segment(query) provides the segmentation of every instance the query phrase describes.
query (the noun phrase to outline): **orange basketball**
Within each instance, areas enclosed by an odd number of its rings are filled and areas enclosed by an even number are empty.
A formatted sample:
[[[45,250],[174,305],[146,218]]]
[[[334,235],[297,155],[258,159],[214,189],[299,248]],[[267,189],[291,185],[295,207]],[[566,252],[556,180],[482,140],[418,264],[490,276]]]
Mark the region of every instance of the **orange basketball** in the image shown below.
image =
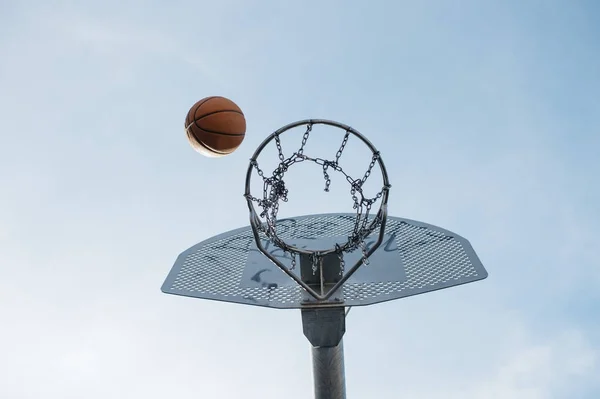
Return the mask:
[[[203,99],[194,104],[188,112],[185,122],[185,127],[188,139],[194,149],[204,155],[211,157],[218,157],[228,155],[237,149],[241,144],[245,137],[246,123],[244,115],[240,108],[232,101],[226,98],[218,96],[211,96]]]

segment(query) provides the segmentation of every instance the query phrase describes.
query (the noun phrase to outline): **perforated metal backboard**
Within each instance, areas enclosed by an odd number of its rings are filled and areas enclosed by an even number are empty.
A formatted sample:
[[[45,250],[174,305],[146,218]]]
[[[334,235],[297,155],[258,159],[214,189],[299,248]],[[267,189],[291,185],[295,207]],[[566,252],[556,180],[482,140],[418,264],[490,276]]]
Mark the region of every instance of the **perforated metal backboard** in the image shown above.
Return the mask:
[[[197,244],[179,255],[162,288],[163,293],[229,302],[277,308],[301,308],[309,306],[357,306],[373,304],[485,279],[487,273],[468,241],[462,237],[447,230],[428,224],[396,217],[388,217],[384,241],[369,259],[369,264],[361,266],[328,302],[318,304],[304,290],[257,249],[252,231],[249,226],[224,233]],[[354,226],[355,214],[320,214],[278,220],[278,231],[279,237],[298,246],[314,249],[326,249],[345,242]],[[291,257],[262,237],[264,245],[286,265],[291,265]],[[362,257],[359,250],[344,257],[346,264],[353,264]],[[377,240],[373,238],[366,241],[367,247]]]

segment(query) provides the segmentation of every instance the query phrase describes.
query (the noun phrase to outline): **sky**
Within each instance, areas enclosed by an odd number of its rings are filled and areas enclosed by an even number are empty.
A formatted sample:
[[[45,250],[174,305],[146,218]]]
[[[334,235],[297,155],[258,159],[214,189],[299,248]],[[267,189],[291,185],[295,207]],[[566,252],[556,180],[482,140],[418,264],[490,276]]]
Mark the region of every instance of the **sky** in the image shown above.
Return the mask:
[[[23,1],[0,1],[0,335],[0,397],[10,399],[173,397],[224,398],[312,398],[310,346],[302,333],[299,311],[261,308],[165,295],[159,290],[177,255],[201,240],[249,223],[243,188],[248,159],[265,136],[287,123],[306,118],[327,118],[354,126],[380,148],[391,178],[389,214],[440,226],[468,238],[490,275],[484,281],[354,310],[349,314],[344,342],[348,398],[473,399],[597,398],[600,393],[600,272],[597,243],[600,239],[600,160],[600,6],[594,1],[315,1]],[[247,115],[247,136],[237,152],[217,160],[200,156],[188,144],[182,127],[190,105],[211,94],[232,98]],[[285,210],[291,215],[330,212],[352,212],[351,203],[311,198],[298,189]],[[321,188],[322,183],[300,167],[297,175]]]

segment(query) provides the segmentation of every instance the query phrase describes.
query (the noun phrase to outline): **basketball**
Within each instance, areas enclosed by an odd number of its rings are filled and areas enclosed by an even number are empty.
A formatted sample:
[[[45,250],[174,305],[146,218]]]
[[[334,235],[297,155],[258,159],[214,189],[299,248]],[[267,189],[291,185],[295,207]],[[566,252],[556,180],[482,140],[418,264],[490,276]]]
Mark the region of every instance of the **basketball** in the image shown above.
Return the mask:
[[[246,125],[245,116],[239,107],[232,101],[226,98],[218,96],[211,96],[203,99],[197,102],[190,108],[185,121],[185,128],[189,143],[198,152],[209,157],[219,157],[227,155],[236,150],[241,144],[245,137]]]

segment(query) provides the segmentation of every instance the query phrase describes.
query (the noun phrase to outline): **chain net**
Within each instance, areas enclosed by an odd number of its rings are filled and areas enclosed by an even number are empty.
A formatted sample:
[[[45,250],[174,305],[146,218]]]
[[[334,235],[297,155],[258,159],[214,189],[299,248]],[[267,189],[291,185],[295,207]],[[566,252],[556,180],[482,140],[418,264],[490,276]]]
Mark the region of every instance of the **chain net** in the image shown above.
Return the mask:
[[[302,138],[300,148],[287,158],[283,154],[279,133],[274,138],[278,153],[279,163],[270,177],[259,166],[256,160],[251,160],[251,164],[263,182],[263,194],[261,199],[250,195],[245,196],[261,207],[260,217],[266,221],[258,227],[274,245],[292,256],[291,270],[296,266],[296,257],[300,253],[277,236],[277,217],[280,201],[288,202],[288,192],[284,180],[285,174],[293,164],[309,161],[321,166],[325,183],[324,191],[329,192],[331,181],[330,174],[331,170],[343,174],[350,185],[350,193],[354,202],[353,207],[356,211],[354,227],[346,243],[342,245],[336,244],[335,249],[340,261],[340,275],[344,270],[344,261],[343,254],[361,249],[363,264],[368,264],[367,248],[364,240],[382,223],[377,214],[370,224],[369,219],[372,206],[382,197],[385,189],[390,187],[384,186],[374,197],[369,198],[363,194],[363,186],[371,174],[373,168],[380,158],[380,152],[374,152],[370,163],[362,178],[355,179],[345,172],[339,162],[348,140],[351,133],[347,130],[333,161],[321,158],[312,158],[304,154],[304,148],[311,134],[313,124],[309,123]],[[320,259],[318,253],[313,253],[311,257],[313,273],[316,273]]]

